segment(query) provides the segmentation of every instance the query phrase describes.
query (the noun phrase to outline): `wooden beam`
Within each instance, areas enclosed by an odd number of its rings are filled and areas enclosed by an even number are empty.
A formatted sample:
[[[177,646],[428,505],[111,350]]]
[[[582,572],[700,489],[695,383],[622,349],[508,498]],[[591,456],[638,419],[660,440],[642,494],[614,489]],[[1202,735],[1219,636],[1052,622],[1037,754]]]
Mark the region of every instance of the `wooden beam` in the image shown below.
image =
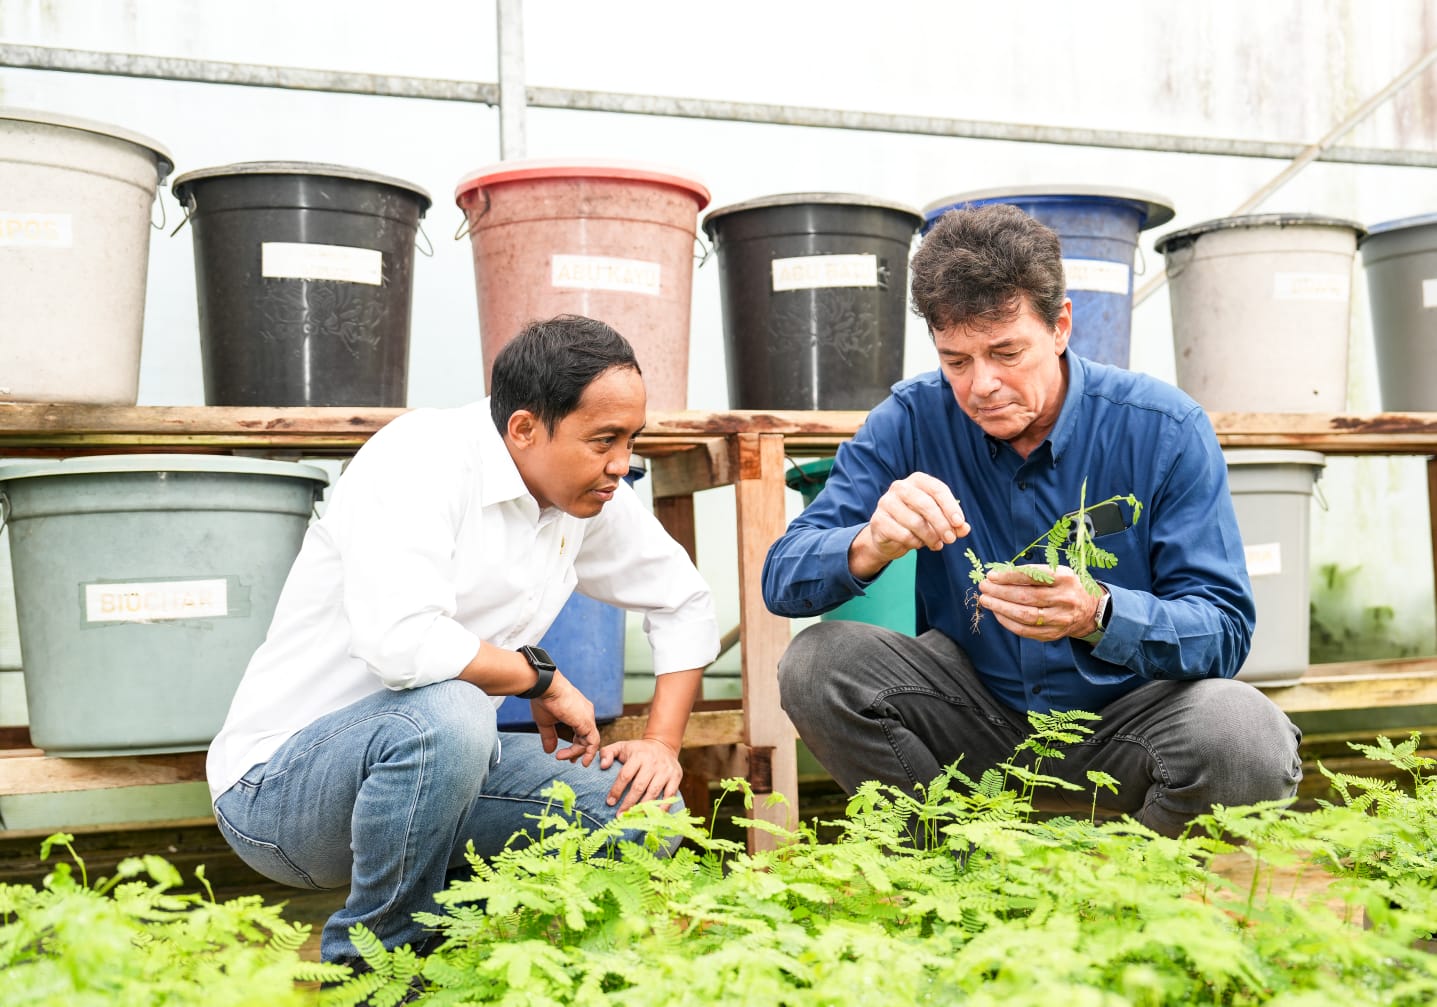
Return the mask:
[[[650,482],[653,496],[656,500],[676,496],[690,496],[695,492],[733,483],[728,447],[723,438],[702,438],[690,449],[655,456],[650,462]]]
[[[790,640],[790,622],[769,612],[762,598],[760,574],[768,548],[785,531],[784,468],[784,442],[782,434],[738,434],[736,495],[739,555],[744,734],[749,748],[749,778],[759,796],[753,815],[792,828],[798,816],[796,732],[779,705],[777,665]],[[748,843],[752,849],[772,848],[774,840],[765,833],[751,829]],[[764,785],[787,799],[787,805],[765,806],[761,796]]]
[[[35,748],[5,753],[0,758],[0,795],[45,794],[125,787],[205,781],[205,752],[94,758],[69,758],[49,757]]]
[[[1285,712],[1312,712],[1437,704],[1437,658],[1427,658],[1349,662],[1313,665],[1295,685],[1262,690]]]
[[[683,749],[736,743],[742,740],[743,722],[743,712],[736,703],[730,708],[709,710],[699,709],[692,712],[683,739]],[[622,716],[601,728],[600,734],[603,744],[621,740],[630,740],[642,737],[647,718],[642,714]]]

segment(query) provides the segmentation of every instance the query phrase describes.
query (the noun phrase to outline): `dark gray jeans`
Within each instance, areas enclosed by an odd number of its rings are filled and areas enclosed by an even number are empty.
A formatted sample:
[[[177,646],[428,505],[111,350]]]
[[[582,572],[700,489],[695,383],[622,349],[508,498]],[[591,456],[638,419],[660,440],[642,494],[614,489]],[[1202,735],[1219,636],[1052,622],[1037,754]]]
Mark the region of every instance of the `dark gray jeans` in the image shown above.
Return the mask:
[[[927,783],[960,757],[962,771],[975,781],[985,769],[1007,760],[1030,731],[1025,716],[997,702],[982,684],[965,652],[943,633],[934,630],[915,638],[862,623],[826,620],[798,633],[778,666],[781,704],[810,750],[849,794],[868,779],[908,788]],[[1301,777],[1300,730],[1258,689],[1233,679],[1147,682],[1100,711],[1091,736],[1065,750],[1065,759],[1044,761],[1041,771],[1082,785],[1083,792],[1043,791],[1040,807],[1075,812],[1091,807],[1093,789],[1085,774],[1099,769],[1120,781],[1117,795],[1103,789],[1098,806],[1130,815],[1161,834],[1179,835],[1191,819],[1218,804],[1233,806],[1292,796]]]

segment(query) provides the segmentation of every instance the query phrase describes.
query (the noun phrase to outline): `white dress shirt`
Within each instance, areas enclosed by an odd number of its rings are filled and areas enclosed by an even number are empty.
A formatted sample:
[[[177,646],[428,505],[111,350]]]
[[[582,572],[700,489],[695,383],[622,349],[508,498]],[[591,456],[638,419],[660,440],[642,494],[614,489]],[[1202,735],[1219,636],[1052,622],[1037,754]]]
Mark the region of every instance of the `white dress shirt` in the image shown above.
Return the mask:
[[[585,519],[540,506],[526,488],[490,415],[488,400],[460,408],[414,410],[388,423],[359,451],[335,486],[324,517],[310,527],[282,591],[267,638],[251,659],[218,737],[210,745],[206,768],[213,800],[218,798],[252,767],[266,761],[292,734],[324,715],[384,688],[399,690],[419,687],[456,677],[478,653],[481,639],[507,650],[539,642],[575,588],[597,600],[642,613],[657,675],[704,666],[719,653],[719,633],[709,588],[686,555],[624,480],[597,516]]]

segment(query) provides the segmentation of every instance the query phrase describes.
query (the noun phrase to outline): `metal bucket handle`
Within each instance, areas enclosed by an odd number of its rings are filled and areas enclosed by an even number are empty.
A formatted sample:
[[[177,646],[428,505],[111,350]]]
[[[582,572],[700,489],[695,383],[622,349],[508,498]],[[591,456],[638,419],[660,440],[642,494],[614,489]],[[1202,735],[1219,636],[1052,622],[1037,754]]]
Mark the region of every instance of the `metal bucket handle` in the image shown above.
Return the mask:
[[[463,212],[463,221],[453,237],[456,242],[471,234],[474,225],[488,213],[491,207],[489,193],[481,187],[475,190],[477,194],[482,194],[484,201],[484,209],[471,221],[467,210]]]
[[[178,199],[184,212],[184,217],[176,227],[169,235],[172,238],[178,234],[190,220],[193,211],[196,205],[193,193],[191,192],[186,199]]]
[[[152,203],[151,218],[151,225],[153,229],[163,232],[167,226],[167,210],[164,200],[158,193]],[[158,224],[154,222],[153,215],[154,204],[158,204],[161,210],[161,219]]]
[[[416,249],[422,254],[427,257],[434,257],[434,249],[432,241],[424,230],[422,220],[418,221],[417,236],[415,243]],[[423,237],[425,245],[421,246],[417,239],[419,237]]]
[[[8,520],[10,512],[10,503],[7,495],[2,491],[0,491],[0,532],[3,532]]]
[[[715,247],[706,243],[695,233],[694,242],[700,254],[694,254],[695,264],[695,268],[702,268],[710,259],[714,255]]]

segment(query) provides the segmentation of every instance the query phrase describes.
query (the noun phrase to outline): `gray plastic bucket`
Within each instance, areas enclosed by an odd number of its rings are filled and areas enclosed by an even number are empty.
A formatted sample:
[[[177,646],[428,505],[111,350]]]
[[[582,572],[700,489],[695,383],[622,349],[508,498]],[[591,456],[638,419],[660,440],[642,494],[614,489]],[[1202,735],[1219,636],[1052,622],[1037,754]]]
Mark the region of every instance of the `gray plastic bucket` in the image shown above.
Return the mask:
[[[304,162],[250,162],[191,171],[176,178],[171,188],[185,207],[193,232],[205,404],[236,406],[357,406],[402,407],[406,405],[415,244],[419,223],[432,201],[424,190],[408,182],[356,168]]]
[[[767,196],[713,210],[702,221],[718,255],[730,407],[737,409],[870,409],[883,399],[903,374],[909,253],[922,217],[914,208],[865,196],[836,193],[796,193]]]
[[[1154,247],[1166,257],[1178,385],[1209,411],[1342,412],[1346,405],[1351,282],[1357,242],[1365,229],[1351,221],[1310,214],[1266,214],[1215,219],[1162,236]]]
[[[54,755],[81,756],[203,750],[217,733],[247,662],[266,634],[281,588],[300,546],[315,502],[329,480],[323,469],[295,463],[219,456],[133,455],[0,464],[0,501],[10,535],[20,642],[33,743]]]
[[[134,405],[137,400],[152,210],[158,187],[174,167],[170,154],[155,141],[115,126],[33,110],[0,107],[0,289],[3,293],[3,322],[0,326],[0,400]]]
[[[1247,449],[1224,450],[1231,493],[1241,533],[1256,604],[1257,622],[1250,653],[1237,677],[1261,687],[1289,685],[1299,680],[1309,666],[1310,607],[1309,558],[1310,505],[1315,485],[1325,465],[1325,456],[1315,452]]]
[[[1437,213],[1374,224],[1360,244],[1368,291],[1383,410],[1391,411],[1437,411],[1437,284]]]
[[[1072,302],[1072,348],[1083,357],[1125,368],[1129,365],[1130,352],[1134,264],[1140,232],[1170,222],[1175,212],[1166,198],[1139,190],[1101,186],[1068,185],[1064,186],[1012,186],[949,196],[925,206],[925,235],[943,214],[955,208],[1002,204],[1013,205],[1056,232],[1060,238],[1067,292]]]

